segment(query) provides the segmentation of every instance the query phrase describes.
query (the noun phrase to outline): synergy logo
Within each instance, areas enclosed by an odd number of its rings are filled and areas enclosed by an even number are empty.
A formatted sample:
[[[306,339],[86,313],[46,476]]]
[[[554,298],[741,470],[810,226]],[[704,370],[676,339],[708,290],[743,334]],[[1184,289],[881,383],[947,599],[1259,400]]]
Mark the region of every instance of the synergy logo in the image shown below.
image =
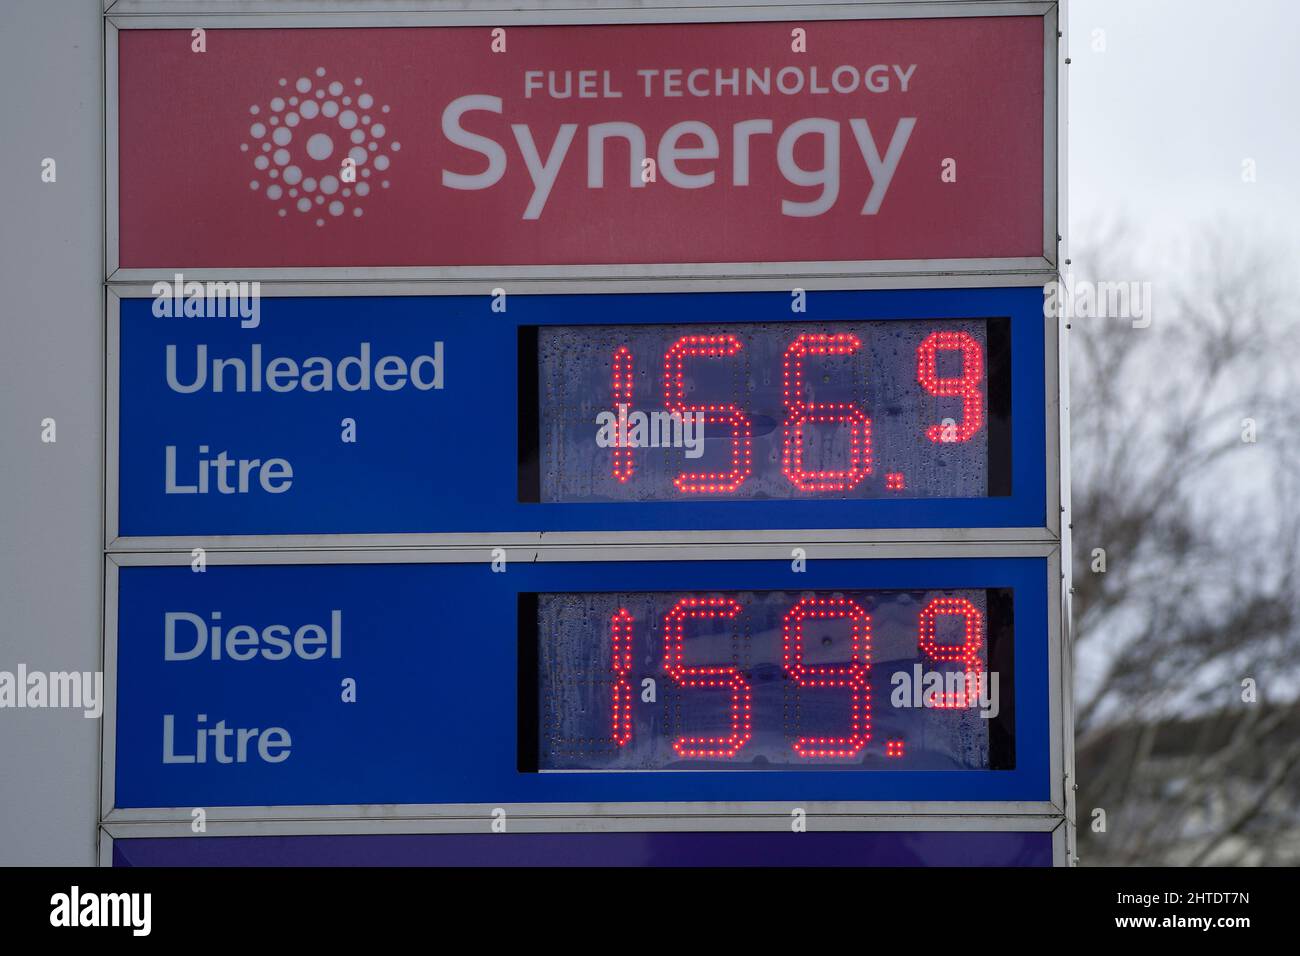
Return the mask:
[[[288,96],[276,95],[265,104],[253,104],[248,108],[253,120],[248,131],[251,142],[241,142],[241,152],[254,152],[255,178],[250,181],[250,189],[261,192],[276,205],[279,217],[287,217],[291,211],[315,217],[315,225],[322,228],[329,217],[341,217],[348,209],[356,219],[363,215],[362,201],[369,196],[376,181],[382,190],[391,186],[386,174],[391,164],[391,154],[400,151],[400,142],[390,140],[384,119],[391,106],[379,104],[357,76],[349,88],[339,80],[326,80],[326,68],[317,67],[314,80],[304,75],[298,78],[290,91],[288,78],[279,78],[279,85]]]
[[[663,132],[654,151],[645,127],[628,119],[588,125],[584,150],[580,145],[572,163],[584,167],[587,190],[605,189],[607,141],[623,141],[630,163],[626,180],[630,189],[641,189],[660,181],[680,190],[705,189],[721,181],[718,168],[688,173],[678,165],[686,161],[719,162],[725,141],[732,152],[730,164],[722,164],[722,176],[729,174],[732,188],[750,185],[752,151],[765,141],[787,186],[819,189],[817,198],[802,202],[788,197],[768,199],[786,217],[819,217],[834,207],[841,193],[841,141],[847,134],[838,120],[805,116],[779,129],[770,115],[739,119],[723,130],[690,117],[674,123]],[[507,175],[509,156],[501,143],[463,128],[462,118],[470,112],[505,113],[504,99],[491,95],[464,95],[451,102],[442,115],[442,132],[449,142],[483,157],[487,168],[474,175],[443,169],[442,184],[452,189],[474,191],[492,188]],[[862,170],[871,182],[862,199],[860,215],[878,214],[918,119],[914,115],[897,118],[887,139],[879,139],[880,123],[875,134],[865,117],[850,118],[847,125],[861,158]],[[571,151],[580,124],[562,123],[544,159],[527,122],[511,122],[511,130],[532,185],[532,195],[522,213],[522,220],[539,220]],[[751,95],[772,97],[772,69],[749,70]],[[805,167],[795,157],[804,139],[817,147],[810,152],[821,157],[817,164]],[[717,78],[716,89],[741,89],[739,68]],[[646,78],[644,95],[649,100],[661,92],[649,79],[661,71],[640,69],[637,74]],[[598,94],[592,79],[593,95],[620,99],[624,93],[610,88],[608,73]],[[525,72],[525,99],[540,87],[537,70]],[[896,66],[903,93],[917,65]],[[802,78],[796,88],[782,88],[780,78],[794,67],[777,72],[777,89],[788,96],[803,89]],[[669,85],[661,91],[665,98],[684,95]],[[553,98],[564,99],[570,94],[556,93],[553,79],[547,85]],[[664,70],[665,74],[681,74],[683,70]],[[694,96],[715,95],[706,89]],[[620,175],[610,170],[611,184]],[[691,70],[690,77],[709,71]]]

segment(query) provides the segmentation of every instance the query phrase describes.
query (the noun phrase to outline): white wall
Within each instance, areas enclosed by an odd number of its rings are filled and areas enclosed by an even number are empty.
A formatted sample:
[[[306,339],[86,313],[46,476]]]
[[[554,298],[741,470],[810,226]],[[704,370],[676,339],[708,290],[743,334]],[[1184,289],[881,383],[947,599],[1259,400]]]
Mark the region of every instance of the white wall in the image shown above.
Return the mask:
[[[101,0],[5,0],[0,5],[0,670],[96,670],[100,668],[102,385],[102,83]],[[95,862],[100,723],[72,710],[0,709],[0,865],[87,865]],[[57,421],[57,443],[42,444],[39,423],[49,416]],[[41,162],[46,156],[57,160],[57,183],[41,183]]]

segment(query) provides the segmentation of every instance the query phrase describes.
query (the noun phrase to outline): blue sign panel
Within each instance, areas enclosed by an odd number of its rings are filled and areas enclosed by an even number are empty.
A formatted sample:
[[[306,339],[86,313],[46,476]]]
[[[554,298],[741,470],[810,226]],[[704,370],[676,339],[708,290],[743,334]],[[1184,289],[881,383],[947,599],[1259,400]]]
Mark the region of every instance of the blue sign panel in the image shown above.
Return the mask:
[[[255,319],[157,316],[151,298],[121,300],[118,342],[118,535],[129,536],[735,529],[1042,527],[1046,516],[1044,329],[1041,289],[919,291],[746,293],[509,296],[504,311],[493,311],[490,297],[314,297],[261,299]]]
[[[738,561],[513,564],[498,574],[487,564],[346,564],[180,567],[125,566],[118,571],[114,801],[117,807],[693,801],[1028,801],[1049,799],[1048,574],[1046,559],[815,560],[797,575],[788,562]]]
[[[113,846],[114,867],[200,866],[552,866],[837,866],[870,867],[897,866],[1051,866],[1053,857],[1051,832],[993,831],[878,831],[870,832],[698,832],[339,835],[115,839]]]

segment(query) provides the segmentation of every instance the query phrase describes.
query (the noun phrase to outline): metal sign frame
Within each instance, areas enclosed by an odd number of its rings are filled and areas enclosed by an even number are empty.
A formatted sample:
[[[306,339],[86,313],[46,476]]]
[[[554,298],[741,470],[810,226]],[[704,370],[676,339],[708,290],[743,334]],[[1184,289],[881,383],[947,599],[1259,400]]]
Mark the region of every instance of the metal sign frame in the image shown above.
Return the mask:
[[[535,561],[788,559],[791,545],[810,545],[809,558],[1040,557],[1047,558],[1051,799],[1032,803],[808,803],[809,830],[962,830],[1050,831],[1056,866],[1074,862],[1074,765],[1070,614],[1068,389],[1064,318],[1045,317],[1046,451],[1047,521],[1037,528],[871,529],[844,531],[649,532],[449,535],[323,535],[127,538],[117,536],[117,335],[120,298],[150,296],[150,283],[175,269],[121,269],[118,260],[118,36],[124,29],[441,26],[626,23],[663,23],[1009,16],[1041,16],[1044,30],[1043,254],[1033,258],[632,266],[230,269],[184,269],[189,278],[262,280],[266,296],[487,294],[492,286],[508,283],[510,293],[637,292],[947,288],[1041,286],[1057,277],[1066,252],[1065,0],[863,0],[823,3],[800,0],[752,0],[743,7],[726,0],[669,0],[649,8],[627,0],[488,0],[469,9],[454,0],[388,0],[378,12],[360,0],[325,4],[320,0],[105,0],[103,50],[105,295],[103,668],[108,696],[101,728],[99,863],[111,866],[113,841],[128,838],[357,833],[459,833],[487,831],[492,808],[485,805],[411,805],[391,807],[351,806],[207,808],[207,833],[192,833],[191,808],[116,809],[113,805],[117,673],[117,576],[120,566],[187,565],[191,548],[204,547],[212,564],[483,562],[486,547],[499,546]],[[537,804],[507,807],[513,831],[788,830],[790,804]]]
[[[460,834],[489,832],[488,821],[403,819],[270,821],[215,821],[209,814],[206,833],[194,834],[188,817],[183,821],[136,823],[107,823],[102,826],[98,859],[100,866],[112,867],[115,840],[254,836],[374,835]],[[997,816],[937,816],[809,817],[809,832],[1050,832],[1053,867],[1069,864],[1066,825],[1060,818]],[[583,820],[511,820],[511,833],[605,833],[690,831],[701,829],[732,832],[789,832],[789,815],[766,818],[684,818],[669,820],[618,818],[603,818]]]

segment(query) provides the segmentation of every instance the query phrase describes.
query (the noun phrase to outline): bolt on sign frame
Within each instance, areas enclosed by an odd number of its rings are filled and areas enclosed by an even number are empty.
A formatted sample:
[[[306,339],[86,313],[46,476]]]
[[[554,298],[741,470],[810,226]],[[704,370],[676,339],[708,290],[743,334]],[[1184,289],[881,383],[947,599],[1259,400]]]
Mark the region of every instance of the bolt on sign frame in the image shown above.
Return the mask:
[[[1068,388],[1060,317],[1024,311],[1025,294],[1056,278],[1064,248],[1065,57],[1063,4],[1038,0],[901,0],[849,3],[754,2],[741,7],[709,0],[644,8],[620,3],[529,2],[465,10],[458,4],[395,0],[378,13],[359,3],[115,0],[105,10],[105,278],[104,669],[110,694],[102,733],[100,862],[125,861],[146,841],[187,840],[224,839],[237,860],[242,837],[448,836],[490,833],[495,811],[504,811],[512,834],[790,833],[792,810],[806,812],[808,833],[1048,834],[1055,865],[1073,861],[1074,780],[1069,638]],[[1039,222],[1012,238],[980,237],[995,254],[966,254],[941,229],[897,253],[866,248],[855,258],[718,254],[704,233],[666,244],[662,255],[571,253],[561,260],[461,261],[437,244],[416,245],[418,256],[282,257],[252,243],[233,249],[220,227],[174,254],[147,233],[168,228],[157,201],[140,198],[140,108],[129,100],[133,42],[202,25],[216,40],[240,30],[241,55],[256,62],[259,31],[370,30],[390,37],[456,27],[484,40],[493,28],[599,29],[801,27],[928,29],[997,28],[1029,17],[1042,44],[1036,87],[1041,144],[1025,177]],[[1012,458],[1019,471],[1007,509],[979,508],[989,502],[840,503],[782,519],[781,501],[704,513],[741,517],[699,521],[660,503],[662,518],[623,522],[624,509],[597,520],[523,508],[520,517],[474,528],[431,523],[285,527],[153,520],[148,509],[126,512],[137,476],[123,428],[132,357],[123,351],[126,315],[178,271],[190,280],[259,281],[271,317],[277,300],[351,303],[363,298],[445,303],[449,343],[457,323],[495,323],[512,348],[516,329],[566,323],[564,297],[673,297],[718,303],[726,322],[740,320],[730,303],[740,294],[847,296],[860,317],[1011,316],[1017,365]],[[501,783],[500,794],[438,792],[437,799],[365,797],[354,803],[312,798],[284,804],[272,789],[190,791],[181,802],[138,803],[131,793],[150,794],[150,782],[121,777],[139,770],[120,728],[149,697],[139,672],[118,672],[139,635],[124,582],[147,569],[185,569],[201,547],[216,581],[235,568],[271,580],[278,569],[309,576],[358,566],[454,579],[476,565],[488,579],[483,599],[550,589],[634,590],[723,588],[977,587],[1018,581],[1015,701],[1021,721],[1015,770],[813,774],[739,773],[524,774],[518,766],[457,768]],[[517,710],[524,675],[512,665],[478,688]],[[460,299],[484,300],[499,287],[512,299],[506,314],[456,318]],[[518,354],[509,349],[485,374],[517,399]],[[778,582],[796,547],[805,549],[810,576]],[[500,576],[487,571],[495,549],[504,549],[512,570]],[[206,809],[206,833],[191,833],[193,808]],[[163,164],[180,162],[166,144],[154,143]],[[954,295],[966,298],[969,312],[951,309]],[[857,156],[845,123],[845,156]],[[553,199],[573,198],[557,181]],[[420,859],[450,859],[435,848]],[[747,586],[736,574],[754,567]]]

